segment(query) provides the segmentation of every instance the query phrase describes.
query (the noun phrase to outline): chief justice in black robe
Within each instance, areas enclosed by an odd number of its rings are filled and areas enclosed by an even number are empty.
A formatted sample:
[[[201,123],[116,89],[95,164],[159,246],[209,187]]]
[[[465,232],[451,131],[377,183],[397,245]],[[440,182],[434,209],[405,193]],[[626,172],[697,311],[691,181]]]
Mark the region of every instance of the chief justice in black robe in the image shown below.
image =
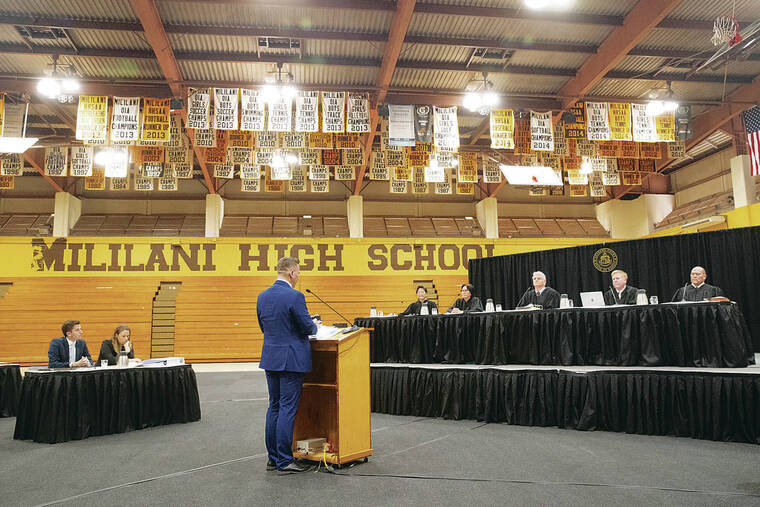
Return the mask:
[[[532,277],[533,287],[527,290],[520,299],[517,305],[519,308],[531,304],[538,305],[545,309],[550,309],[559,308],[560,294],[555,290],[550,287],[546,286],[546,275],[542,272],[538,271],[533,273]]]
[[[673,302],[686,301],[701,301],[707,298],[718,297],[724,297],[723,291],[719,287],[710,285],[705,283],[706,277],[706,270],[700,266],[695,266],[690,273],[690,283],[685,286],[678,289],[675,293],[672,299]]]

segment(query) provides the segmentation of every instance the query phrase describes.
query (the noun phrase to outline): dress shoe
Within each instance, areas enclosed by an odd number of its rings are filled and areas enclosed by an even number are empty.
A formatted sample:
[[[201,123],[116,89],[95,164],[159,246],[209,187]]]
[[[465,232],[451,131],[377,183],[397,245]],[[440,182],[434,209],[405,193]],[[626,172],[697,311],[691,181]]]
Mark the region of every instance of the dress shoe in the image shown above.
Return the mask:
[[[274,461],[270,459],[268,459],[266,466],[266,471],[272,471],[276,470],[276,465]]]
[[[309,471],[313,467],[301,465],[295,462],[291,462],[283,468],[277,470],[278,475],[285,475],[292,474]]]

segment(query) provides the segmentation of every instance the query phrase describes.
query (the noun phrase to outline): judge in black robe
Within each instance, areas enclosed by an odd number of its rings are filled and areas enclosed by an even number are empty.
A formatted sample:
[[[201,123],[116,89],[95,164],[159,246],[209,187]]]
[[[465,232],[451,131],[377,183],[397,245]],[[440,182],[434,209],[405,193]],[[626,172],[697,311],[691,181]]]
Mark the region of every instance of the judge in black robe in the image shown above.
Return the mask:
[[[546,277],[543,272],[537,271],[532,276],[533,288],[528,289],[522,296],[516,306],[521,307],[531,304],[540,306],[545,309],[550,309],[559,308],[560,294],[555,290],[550,287],[546,286]]]
[[[706,277],[706,270],[700,266],[695,266],[690,273],[690,279],[691,283],[678,289],[675,293],[672,299],[673,302],[686,301],[701,301],[707,298],[718,297],[724,297],[723,291],[719,287],[710,285],[705,283]]]
[[[455,314],[459,313],[480,312],[484,311],[483,307],[478,297],[472,296],[472,293],[475,287],[470,284],[465,284],[461,286],[461,290],[460,294],[463,296],[455,301],[447,311]]]
[[[428,314],[432,314],[433,309],[437,310],[437,306],[434,302],[427,299],[428,294],[427,289],[421,285],[417,287],[417,296],[418,300],[410,304],[400,315],[420,315],[422,306],[427,306],[428,310]]]
[[[612,287],[604,293],[604,300],[606,305],[617,305],[615,304],[631,305],[636,304],[637,288],[627,285],[628,277],[627,273],[621,270],[615,270],[611,272]]]

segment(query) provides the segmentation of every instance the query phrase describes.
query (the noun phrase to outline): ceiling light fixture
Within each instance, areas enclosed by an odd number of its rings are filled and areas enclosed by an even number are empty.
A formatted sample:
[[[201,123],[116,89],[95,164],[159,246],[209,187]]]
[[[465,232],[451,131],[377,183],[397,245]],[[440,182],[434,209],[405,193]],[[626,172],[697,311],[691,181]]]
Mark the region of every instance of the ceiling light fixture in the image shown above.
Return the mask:
[[[579,171],[580,174],[591,174],[593,171],[593,166],[589,158],[584,156],[582,159],[582,162]]]
[[[526,7],[533,9],[543,9],[547,8],[554,9],[566,9],[570,7],[574,4],[574,0],[525,0],[524,3]]]
[[[49,76],[41,78],[37,86],[37,92],[46,97],[51,99],[55,99],[63,103],[73,103],[74,99],[73,95],[78,93],[81,87],[80,83],[73,75],[73,67],[69,66],[65,68],[58,66],[58,55],[53,55],[52,69]]]
[[[271,104],[279,101],[283,99],[290,100],[294,99],[298,92],[298,88],[291,84],[293,78],[293,74],[289,72],[283,73],[283,62],[277,62],[275,71],[271,72],[275,77],[267,79],[273,79],[273,83],[267,85],[262,88],[262,98],[266,103]]]
[[[478,112],[482,115],[488,115],[490,111],[498,106],[500,102],[500,97],[493,89],[493,83],[487,80],[488,72],[482,72],[482,79],[474,81],[474,89],[466,94],[463,100],[463,107],[473,112]]]
[[[673,100],[674,93],[672,89],[672,85],[671,81],[667,81],[667,89],[665,90],[659,89],[666,92],[664,93],[666,100],[651,100],[646,107],[646,112],[647,116],[653,117],[668,113],[675,112],[678,108],[679,104]],[[655,93],[650,93],[650,98],[655,99],[659,94],[659,92]]]

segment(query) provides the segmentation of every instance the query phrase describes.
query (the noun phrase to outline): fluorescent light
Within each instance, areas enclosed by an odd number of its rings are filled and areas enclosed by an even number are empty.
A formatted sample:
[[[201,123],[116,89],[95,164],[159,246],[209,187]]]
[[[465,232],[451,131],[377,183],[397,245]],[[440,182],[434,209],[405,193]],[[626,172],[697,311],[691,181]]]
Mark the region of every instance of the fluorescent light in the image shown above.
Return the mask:
[[[39,138],[33,137],[0,137],[0,153],[18,154],[23,153],[37,142]]]
[[[561,186],[562,182],[552,167],[542,166],[510,166],[502,164],[500,168],[508,182],[512,185],[547,186]]]
[[[471,92],[466,94],[463,100],[463,106],[469,110],[473,112],[479,110],[482,104],[482,98],[480,94]]]
[[[673,101],[650,101],[646,107],[646,114],[651,117],[658,116],[664,113],[669,112],[674,112],[678,107],[678,103]]]
[[[313,217],[310,215],[303,215],[303,218],[306,219],[310,219]]]
[[[473,217],[471,216],[465,216],[464,218],[467,220],[473,220]]]
[[[37,91],[41,94],[49,98],[54,98],[60,95],[61,89],[59,82],[55,79],[48,77],[46,77],[41,79],[38,83],[37,87]]]

